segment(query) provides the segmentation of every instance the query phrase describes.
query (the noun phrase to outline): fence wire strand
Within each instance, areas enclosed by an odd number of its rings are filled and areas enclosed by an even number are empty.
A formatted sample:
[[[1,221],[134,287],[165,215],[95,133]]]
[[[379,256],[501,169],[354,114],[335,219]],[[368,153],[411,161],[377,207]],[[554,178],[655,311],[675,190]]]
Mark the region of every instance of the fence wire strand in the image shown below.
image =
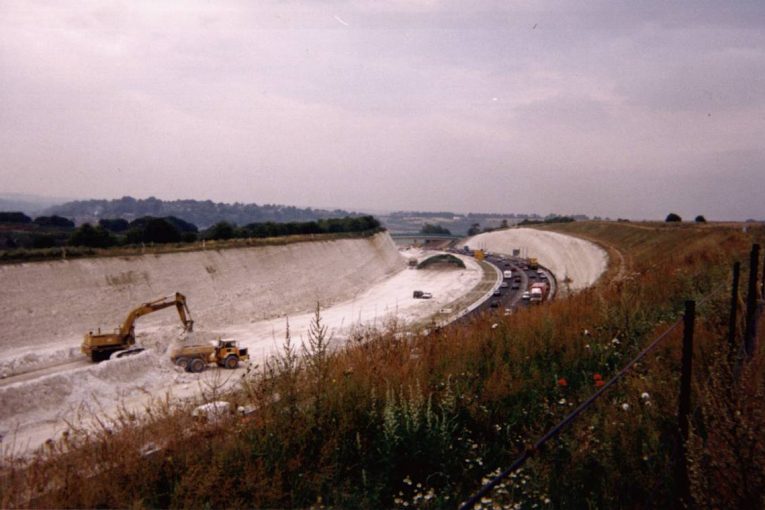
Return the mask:
[[[468,510],[473,508],[481,499],[495,488],[499,483],[524,464],[528,459],[534,455],[551,439],[556,436],[575,420],[578,416],[592,405],[613,385],[629,372],[631,368],[653,350],[684,321],[684,316],[682,315],[638,354],[598,390],[565,417],[534,443],[522,452],[509,467],[493,478],[471,497],[459,506],[460,510]],[[699,307],[707,302],[719,292],[725,289],[727,284],[722,284],[696,302]]]

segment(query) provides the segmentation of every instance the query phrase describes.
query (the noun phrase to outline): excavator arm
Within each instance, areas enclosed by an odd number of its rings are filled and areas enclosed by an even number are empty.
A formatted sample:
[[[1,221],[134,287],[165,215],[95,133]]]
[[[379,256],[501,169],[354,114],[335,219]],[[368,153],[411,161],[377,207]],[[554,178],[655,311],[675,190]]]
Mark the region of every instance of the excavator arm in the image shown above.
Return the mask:
[[[135,344],[134,324],[137,319],[144,315],[172,306],[176,306],[181,321],[185,331],[191,332],[193,328],[193,321],[187,305],[185,296],[177,292],[173,295],[150,302],[145,303],[131,310],[117,332],[104,334],[90,332],[86,334],[81,348],[82,352],[88,356],[94,361],[100,361],[108,358],[113,352],[124,351]],[[132,350],[121,354],[125,355],[139,350]]]
[[[120,327],[120,334],[123,336],[128,335],[132,335],[135,321],[140,317],[147,314],[175,305],[182,323],[185,331],[190,332],[193,330],[193,321],[189,310],[186,303],[186,299],[184,295],[176,292],[174,296],[164,297],[154,301],[142,304],[131,311],[126,318]]]

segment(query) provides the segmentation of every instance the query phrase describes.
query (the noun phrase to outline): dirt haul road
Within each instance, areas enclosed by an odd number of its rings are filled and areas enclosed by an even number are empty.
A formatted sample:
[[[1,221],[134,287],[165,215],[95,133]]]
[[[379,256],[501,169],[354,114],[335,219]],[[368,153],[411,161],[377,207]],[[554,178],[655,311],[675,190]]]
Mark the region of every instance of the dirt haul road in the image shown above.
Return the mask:
[[[196,396],[206,391],[204,382],[222,371],[212,369],[201,375],[181,372],[169,362],[167,352],[175,343],[208,342],[219,337],[238,339],[258,364],[282,345],[288,317],[294,343],[306,339],[312,311],[319,301],[323,319],[333,334],[333,347],[340,347],[355,329],[380,326],[394,320],[405,323],[423,321],[479,284],[483,273],[473,259],[465,258],[466,270],[452,266],[422,270],[410,270],[387,233],[368,238],[198,252],[34,263],[0,266],[0,347],[0,432],[4,437],[2,445],[24,453],[65,429],[67,422],[81,423],[96,415],[103,419],[119,408],[142,410],[151,398]],[[195,332],[183,338],[179,319],[173,307],[141,318],[136,322],[137,342],[148,350],[138,355],[93,365],[78,351],[84,332],[99,327],[109,332],[119,324],[133,306],[178,291],[185,294],[195,322]],[[433,292],[432,300],[413,300],[413,288]],[[241,375],[242,369],[225,375]],[[239,378],[229,377],[230,385]]]

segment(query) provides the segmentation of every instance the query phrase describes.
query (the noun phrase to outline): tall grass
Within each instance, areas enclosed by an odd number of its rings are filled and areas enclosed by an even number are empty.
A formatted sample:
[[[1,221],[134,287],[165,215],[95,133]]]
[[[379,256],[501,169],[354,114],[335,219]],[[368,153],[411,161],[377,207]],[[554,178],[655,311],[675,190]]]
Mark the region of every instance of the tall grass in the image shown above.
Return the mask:
[[[256,413],[203,424],[190,418],[188,411],[162,406],[150,416],[125,416],[119,427],[72,434],[29,460],[6,459],[1,472],[0,506],[107,507],[287,507],[328,506],[362,508],[399,507],[452,508],[480,487],[480,481],[510,463],[519,453],[595,389],[679,315],[684,299],[710,296],[699,311],[694,378],[694,435],[690,445],[694,500],[719,506],[762,501],[762,443],[751,432],[762,416],[761,360],[743,370],[736,400],[730,398],[719,351],[725,337],[727,292],[722,291],[731,261],[744,258],[753,239],[763,240],[762,232],[725,228],[693,229],[594,223],[561,225],[560,230],[587,236],[623,253],[628,268],[594,288],[549,305],[522,310],[509,317],[486,314],[466,324],[409,336],[393,325],[386,331],[362,331],[342,352],[326,348],[331,339],[318,311],[309,341],[301,349],[287,336],[281,354],[249,375],[240,391],[226,398],[256,408]],[[497,490],[485,504],[521,508],[663,508],[676,503],[675,464],[679,450],[676,419],[680,361],[678,335],[672,336],[558,439]],[[719,458],[739,469],[728,478],[719,476]],[[729,482],[731,490],[717,490]]]

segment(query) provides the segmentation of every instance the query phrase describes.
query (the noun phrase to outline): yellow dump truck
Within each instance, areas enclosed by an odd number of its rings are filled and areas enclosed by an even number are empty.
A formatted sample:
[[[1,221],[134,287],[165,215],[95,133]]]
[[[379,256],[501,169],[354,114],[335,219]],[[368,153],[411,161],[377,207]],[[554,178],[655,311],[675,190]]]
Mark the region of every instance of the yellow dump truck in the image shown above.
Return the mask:
[[[246,348],[239,348],[235,340],[219,340],[215,343],[193,345],[180,347],[171,353],[171,359],[176,365],[181,367],[190,372],[201,372],[210,364],[214,363],[221,367],[230,369],[234,369],[238,367],[240,362],[249,360],[249,356]]]

